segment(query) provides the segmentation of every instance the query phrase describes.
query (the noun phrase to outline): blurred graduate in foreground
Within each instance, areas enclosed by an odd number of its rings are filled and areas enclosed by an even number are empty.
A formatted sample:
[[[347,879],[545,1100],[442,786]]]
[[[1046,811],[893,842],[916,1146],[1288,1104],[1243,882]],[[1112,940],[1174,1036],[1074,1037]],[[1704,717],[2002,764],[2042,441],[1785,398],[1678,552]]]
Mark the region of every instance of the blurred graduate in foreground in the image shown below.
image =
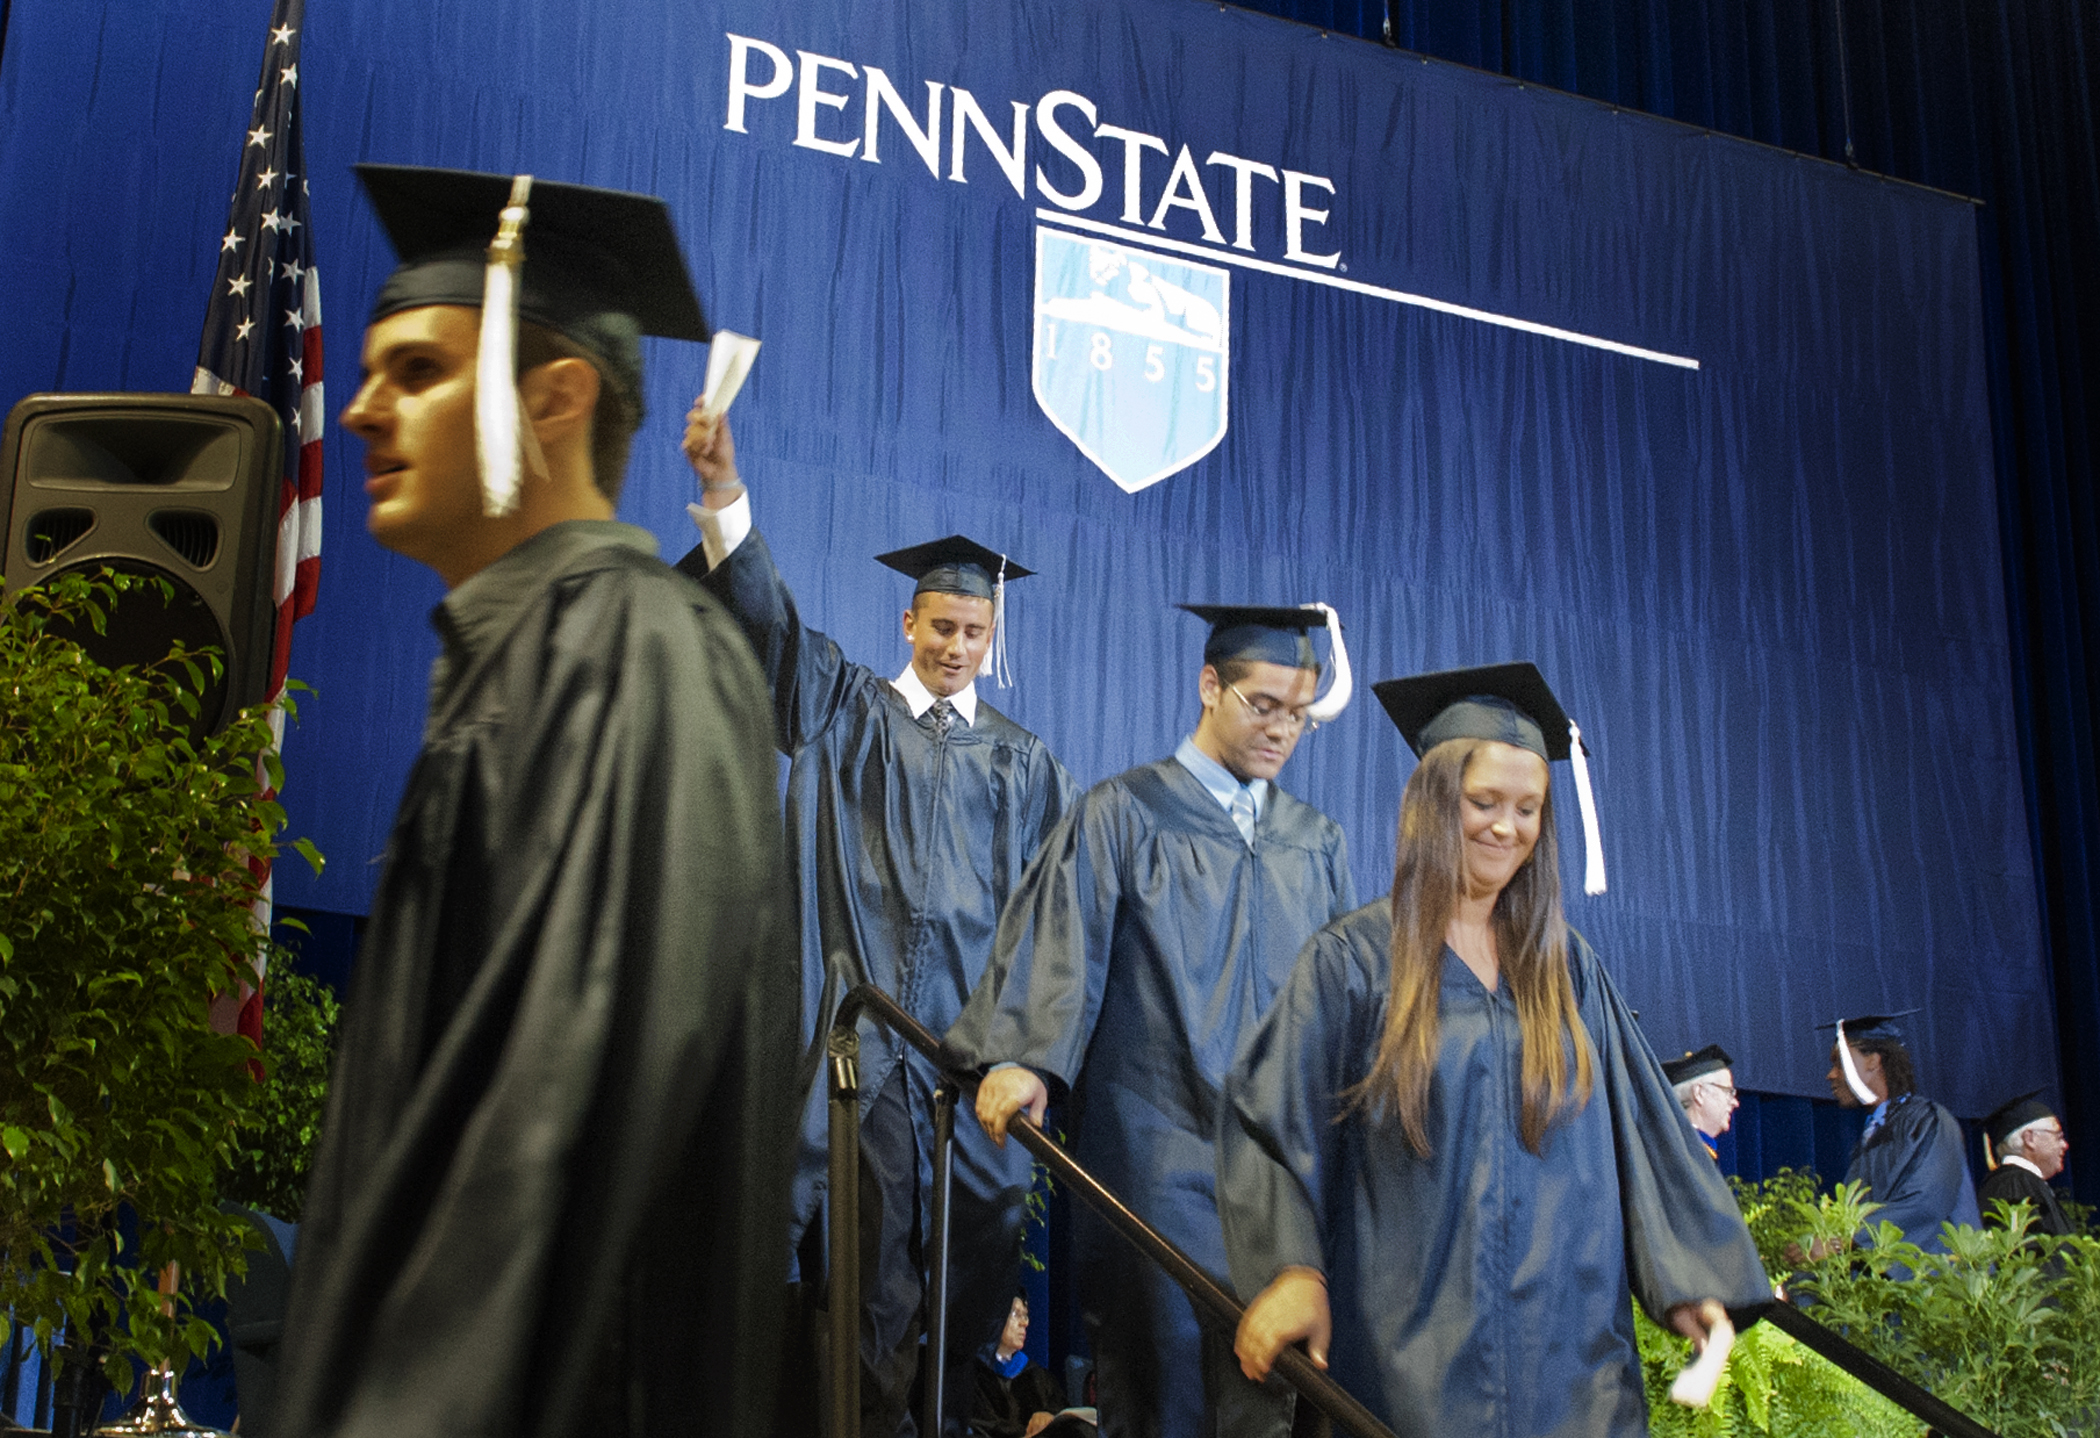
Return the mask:
[[[768,1432],[779,1319],[797,985],[766,688],[741,633],[716,603],[656,558],[649,534],[612,521],[629,439],[641,417],[640,334],[708,338],[662,203],[649,197],[453,172],[363,166],[359,174],[403,262],[381,291],[364,341],[363,381],[342,422],[365,443],[370,530],[382,545],[433,568],[446,582],[423,748],[404,793],[356,970],[295,1272],[271,1431],[303,1438],[518,1438],[529,1435],[756,1434]]]

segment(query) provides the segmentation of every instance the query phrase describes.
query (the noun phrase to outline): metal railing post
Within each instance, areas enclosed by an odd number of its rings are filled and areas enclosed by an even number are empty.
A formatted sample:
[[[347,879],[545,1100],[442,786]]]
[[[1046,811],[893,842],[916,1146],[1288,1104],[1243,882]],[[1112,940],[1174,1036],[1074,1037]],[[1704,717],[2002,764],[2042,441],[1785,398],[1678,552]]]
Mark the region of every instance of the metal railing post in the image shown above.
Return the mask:
[[[939,1438],[943,1431],[948,1320],[946,1291],[949,1271],[950,1214],[952,1194],[953,1138],[957,1092],[956,1085],[944,1076],[937,1084],[933,1098],[932,1200],[928,1251],[926,1365],[922,1438]]]
[[[832,1371],[829,1392],[829,1438],[860,1438],[859,1349],[860,1306],[858,1210],[859,1166],[859,1039],[854,1014],[846,1014],[842,1025],[835,1025],[827,1037],[828,1119],[829,1254],[827,1296]]]

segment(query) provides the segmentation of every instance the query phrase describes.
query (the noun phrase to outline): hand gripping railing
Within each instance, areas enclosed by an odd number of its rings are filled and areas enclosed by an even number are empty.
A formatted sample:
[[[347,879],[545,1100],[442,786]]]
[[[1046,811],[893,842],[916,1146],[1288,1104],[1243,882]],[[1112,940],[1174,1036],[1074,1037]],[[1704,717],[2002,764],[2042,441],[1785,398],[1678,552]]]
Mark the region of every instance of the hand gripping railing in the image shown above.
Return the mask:
[[[827,1040],[829,1112],[829,1341],[832,1376],[829,1393],[831,1438],[859,1438],[858,1020],[866,1011],[941,1070],[936,1096],[927,1300],[926,1374],[920,1432],[930,1438],[942,1434],[946,1336],[947,1234],[955,1103],[960,1095],[974,1092],[976,1080],[945,1070],[940,1042],[883,990],[865,984],[850,991],[839,1006]],[[1245,1310],[1210,1274],[1136,1214],[1023,1115],[1015,1115],[1007,1131],[1077,1197],[1175,1280],[1205,1320],[1232,1334]],[[1395,1438],[1391,1431],[1298,1349],[1288,1347],[1277,1356],[1275,1370],[1343,1430],[1359,1438]]]
[[[840,1004],[828,1037],[830,1248],[829,1323],[832,1376],[830,1386],[830,1438],[859,1438],[858,1019],[866,1011],[928,1059],[942,1075],[935,1093],[934,1195],[930,1220],[926,1382],[920,1433],[935,1438],[942,1432],[946,1337],[947,1233],[956,1099],[975,1090],[975,1079],[946,1070],[939,1041],[883,990],[864,984],[850,991]],[[1177,1282],[1203,1318],[1229,1333],[1235,1331],[1245,1310],[1210,1274],[1144,1221],[1021,1113],[1007,1129],[1057,1179]],[[1925,1422],[1945,1438],[1998,1438],[1995,1434],[1782,1299],[1736,1311],[1738,1326],[1760,1317]],[[1274,1366],[1299,1393],[1355,1438],[1395,1438],[1389,1429],[1298,1349],[1284,1348]]]

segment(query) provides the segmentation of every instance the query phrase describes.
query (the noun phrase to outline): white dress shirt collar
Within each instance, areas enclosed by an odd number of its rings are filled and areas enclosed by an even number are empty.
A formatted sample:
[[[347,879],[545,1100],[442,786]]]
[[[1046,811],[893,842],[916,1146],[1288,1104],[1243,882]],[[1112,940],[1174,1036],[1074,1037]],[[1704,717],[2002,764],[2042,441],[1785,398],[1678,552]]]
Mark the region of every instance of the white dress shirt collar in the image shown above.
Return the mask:
[[[907,665],[906,669],[893,681],[893,685],[907,702],[914,719],[921,718],[934,705],[937,697],[928,689],[912,667]],[[973,678],[962,690],[948,697],[959,718],[965,723],[974,727],[977,702]]]

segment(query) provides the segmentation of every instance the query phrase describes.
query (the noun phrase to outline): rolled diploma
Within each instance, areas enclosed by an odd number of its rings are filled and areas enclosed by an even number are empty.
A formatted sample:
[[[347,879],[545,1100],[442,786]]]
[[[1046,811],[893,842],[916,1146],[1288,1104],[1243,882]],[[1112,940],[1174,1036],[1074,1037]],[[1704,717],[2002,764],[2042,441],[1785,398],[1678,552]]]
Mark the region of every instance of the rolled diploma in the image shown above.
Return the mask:
[[[1674,1403],[1697,1409],[1705,1409],[1710,1403],[1725,1370],[1736,1336],[1734,1328],[1724,1312],[1712,1325],[1704,1350],[1682,1370],[1673,1383],[1669,1395]]]
[[[714,332],[710,345],[707,376],[701,402],[702,413],[709,419],[717,419],[727,411],[748,375],[761,345],[758,340],[731,332],[718,330]]]

